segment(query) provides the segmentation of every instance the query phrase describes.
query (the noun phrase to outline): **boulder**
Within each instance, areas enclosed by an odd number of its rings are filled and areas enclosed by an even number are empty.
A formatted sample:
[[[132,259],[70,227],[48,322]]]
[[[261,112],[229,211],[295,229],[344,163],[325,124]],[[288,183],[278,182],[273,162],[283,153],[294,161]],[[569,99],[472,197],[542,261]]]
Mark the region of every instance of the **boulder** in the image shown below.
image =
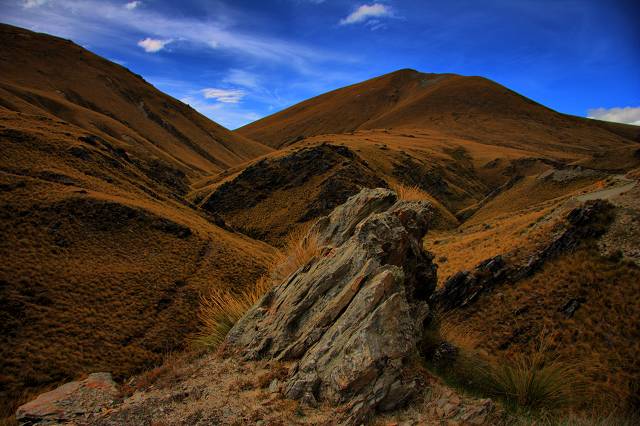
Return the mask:
[[[295,362],[282,388],[286,398],[325,401],[343,405],[344,423],[353,424],[366,420],[374,411],[393,409],[407,400],[415,392],[416,382],[412,369],[418,343],[422,337],[425,319],[429,312],[427,301],[436,286],[436,267],[432,262],[432,256],[422,250],[420,241],[427,229],[433,210],[430,203],[399,201],[391,190],[379,189],[365,189],[334,210],[330,215],[319,219],[311,230],[325,246],[322,253],[274,287],[232,328],[227,337],[225,351],[250,359],[271,359]]]
[[[16,413],[16,418],[20,425],[49,425],[72,422],[76,419],[87,417],[113,405],[119,396],[119,390],[110,373],[92,373],[85,380],[69,382],[51,391],[41,394],[35,399],[19,407]]]

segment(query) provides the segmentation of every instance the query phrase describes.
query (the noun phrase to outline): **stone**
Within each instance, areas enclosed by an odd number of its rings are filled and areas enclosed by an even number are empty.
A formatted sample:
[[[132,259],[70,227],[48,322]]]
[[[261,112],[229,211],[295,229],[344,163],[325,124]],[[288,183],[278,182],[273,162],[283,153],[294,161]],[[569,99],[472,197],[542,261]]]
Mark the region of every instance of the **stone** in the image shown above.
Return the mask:
[[[317,400],[316,399],[312,392],[306,392],[301,399],[301,403],[304,405],[314,408],[318,406]]]
[[[51,391],[41,394],[35,399],[19,407],[16,413],[16,419],[22,425],[41,425],[71,422],[75,419],[88,415],[98,413],[103,409],[112,406],[119,397],[119,390],[110,373],[91,373],[86,379],[67,383]]]
[[[335,209],[330,215],[319,219],[311,229],[326,246],[322,253],[274,287],[236,323],[227,336],[225,350],[228,355],[235,354],[247,359],[267,359],[297,362],[283,385],[283,393],[287,398],[302,399],[308,392],[318,400],[343,405],[345,414],[344,423],[355,424],[364,421],[376,411],[391,410],[403,404],[414,394],[417,384],[412,368],[429,310],[427,301],[436,286],[436,268],[432,261],[433,256],[422,250],[420,240],[427,230],[433,209],[429,202],[399,201],[392,191],[378,188],[363,190]]]
[[[508,266],[501,255],[487,259],[478,264],[472,271],[461,271],[448,278],[442,288],[438,292],[433,295],[433,299],[438,303],[443,310],[447,311],[452,309],[466,306],[474,302],[480,294],[487,291],[505,279],[510,271]]]

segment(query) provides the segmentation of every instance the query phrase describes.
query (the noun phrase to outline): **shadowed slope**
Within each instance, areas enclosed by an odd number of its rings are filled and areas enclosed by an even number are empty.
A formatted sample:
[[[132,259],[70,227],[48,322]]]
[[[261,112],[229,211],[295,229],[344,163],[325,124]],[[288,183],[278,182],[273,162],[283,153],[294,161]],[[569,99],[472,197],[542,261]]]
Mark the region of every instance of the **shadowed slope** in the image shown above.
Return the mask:
[[[269,152],[269,148],[232,132],[213,122],[186,105],[157,90],[139,76],[121,66],[104,59],[67,40],[6,25],[0,25],[0,42],[3,46],[0,52],[0,106],[10,110],[59,118],[103,137],[111,137],[119,141],[122,148],[128,150],[139,150],[149,157],[157,157],[169,162],[187,174],[198,174],[214,172]]]

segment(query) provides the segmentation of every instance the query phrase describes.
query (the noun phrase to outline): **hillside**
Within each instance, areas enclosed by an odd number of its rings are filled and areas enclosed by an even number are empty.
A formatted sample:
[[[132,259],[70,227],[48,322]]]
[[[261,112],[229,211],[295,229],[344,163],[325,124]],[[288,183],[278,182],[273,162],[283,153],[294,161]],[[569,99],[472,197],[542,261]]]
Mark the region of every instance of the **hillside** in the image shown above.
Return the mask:
[[[590,154],[602,149],[620,149],[637,141],[640,131],[634,126],[615,125],[557,113],[485,78],[460,76],[452,74],[427,74],[405,69],[320,95],[238,129],[238,133],[277,148],[289,145],[309,136],[347,133],[360,130],[381,129],[427,129],[488,144],[521,149],[534,149],[541,153],[557,154],[567,152]]]
[[[583,384],[591,390],[561,407],[584,414],[594,407],[606,413],[637,408],[639,374],[637,332],[640,224],[640,132],[638,128],[559,114],[485,78],[402,70],[313,98],[232,132],[149,85],[140,77],[65,40],[4,25],[0,27],[0,366],[0,422],[43,391],[73,379],[75,384],[62,388],[61,411],[81,424],[196,424],[203,423],[333,424],[337,410],[348,422],[457,421],[461,424],[511,424],[513,411],[532,408],[505,391],[501,393],[468,374],[465,356],[483,363],[475,373],[510,365],[515,357],[535,355],[535,341],[550,331],[554,360],[590,367],[563,385]],[[73,388],[104,399],[68,405],[66,389]],[[19,412],[30,423],[29,409],[43,409],[38,400]],[[44,396],[44,409],[60,401]]]
[[[149,159],[158,158],[189,175],[200,175],[221,170],[268,152],[269,148],[231,132],[203,116],[188,106],[157,90],[138,75],[117,64],[106,60],[67,40],[6,25],[0,23],[0,39],[3,47],[0,53],[0,105],[8,110],[51,117],[66,121],[101,137],[117,141],[119,147],[128,151],[134,151]]]
[[[242,163],[270,149],[232,133],[144,82],[140,77],[67,41],[6,26],[0,27],[0,260],[0,418],[10,415],[25,398],[55,384],[97,370],[110,370],[118,380],[161,363],[167,354],[184,349],[198,328],[197,312],[200,296],[218,288],[243,289],[259,276],[275,251],[272,247],[216,225],[218,218],[193,209],[183,197],[189,190],[192,178]]]

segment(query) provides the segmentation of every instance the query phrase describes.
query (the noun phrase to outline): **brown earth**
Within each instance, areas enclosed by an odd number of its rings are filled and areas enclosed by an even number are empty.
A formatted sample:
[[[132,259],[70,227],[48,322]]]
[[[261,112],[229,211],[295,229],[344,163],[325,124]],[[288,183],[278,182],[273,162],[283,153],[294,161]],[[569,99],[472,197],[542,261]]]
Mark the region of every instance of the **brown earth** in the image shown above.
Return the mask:
[[[65,40],[3,25],[0,29],[0,171],[0,418],[12,413],[28,394],[95,370],[111,371],[118,380],[159,363],[167,353],[183,349],[191,334],[197,330],[198,296],[213,287],[241,288],[255,281],[273,252],[272,247],[216,226],[210,216],[194,210],[182,196],[189,191],[191,178],[237,164],[271,150],[225,130],[179,102],[159,92],[136,75]]]

